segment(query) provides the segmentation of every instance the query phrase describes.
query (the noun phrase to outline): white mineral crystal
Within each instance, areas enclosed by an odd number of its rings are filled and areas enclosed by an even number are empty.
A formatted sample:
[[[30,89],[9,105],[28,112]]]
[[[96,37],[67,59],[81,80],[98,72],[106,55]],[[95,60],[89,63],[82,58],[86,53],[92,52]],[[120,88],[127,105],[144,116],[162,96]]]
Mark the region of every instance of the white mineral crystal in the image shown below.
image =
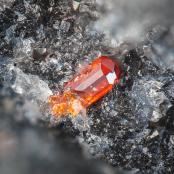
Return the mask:
[[[39,103],[42,102],[48,101],[47,100],[50,95],[52,95],[52,91],[49,88],[47,83],[40,79],[39,78],[38,76],[32,75],[28,75],[23,72],[20,69],[13,66],[12,67],[11,65],[10,70],[14,72],[16,76],[16,78],[12,87],[16,92],[25,96],[29,99],[39,102]]]
[[[16,29],[16,25],[13,25],[9,27],[6,31],[6,35],[4,39],[5,39],[8,44],[14,37],[15,29]]]
[[[159,133],[156,129],[148,138],[152,139],[158,136],[159,134]]]
[[[76,10],[77,10],[80,4],[81,3],[75,0],[73,0],[73,9]]]
[[[20,22],[24,21],[26,18],[24,15],[18,12],[15,12],[15,13],[18,17],[17,21]]]
[[[165,94],[161,89],[164,84],[162,81],[153,79],[149,79],[148,77],[145,77],[134,83],[132,90],[132,96],[135,100],[136,101],[136,105],[140,118],[141,119],[145,119],[149,120],[153,122],[157,122],[165,115],[167,111],[171,106],[171,104],[169,100],[165,95]],[[162,105],[165,105],[164,109],[163,107],[162,109]]]
[[[68,32],[70,28],[70,23],[66,21],[62,21],[60,25],[60,29],[64,32]]]
[[[21,38],[14,38],[13,42],[14,46],[14,50],[13,51],[16,58],[17,59],[27,58],[26,57],[26,56],[30,56],[32,53],[32,44],[36,42],[32,39],[34,38],[29,38],[25,39]]]

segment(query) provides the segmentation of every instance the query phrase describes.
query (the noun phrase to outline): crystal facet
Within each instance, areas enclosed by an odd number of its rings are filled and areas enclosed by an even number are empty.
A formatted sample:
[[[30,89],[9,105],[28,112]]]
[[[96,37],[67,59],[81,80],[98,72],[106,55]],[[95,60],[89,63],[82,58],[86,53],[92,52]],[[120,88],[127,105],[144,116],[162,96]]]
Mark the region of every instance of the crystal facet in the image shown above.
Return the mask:
[[[50,97],[49,102],[52,108],[52,111],[53,115],[58,116],[64,116],[68,114],[74,115],[75,116],[84,108],[86,108],[98,100],[110,91],[111,91],[115,84],[118,84],[121,77],[122,72],[118,62],[117,61],[106,56],[101,56],[85,67],[71,80],[66,84],[64,88],[65,90],[63,94],[59,95],[52,96]]]

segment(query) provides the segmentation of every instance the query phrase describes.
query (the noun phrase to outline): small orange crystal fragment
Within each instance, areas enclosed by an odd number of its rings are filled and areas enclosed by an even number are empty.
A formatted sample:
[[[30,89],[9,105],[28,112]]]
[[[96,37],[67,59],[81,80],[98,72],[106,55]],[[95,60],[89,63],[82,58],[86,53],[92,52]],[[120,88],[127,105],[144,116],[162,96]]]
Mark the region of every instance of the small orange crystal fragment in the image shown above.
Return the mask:
[[[73,116],[75,116],[85,108],[89,107],[92,104],[97,101],[106,94],[110,91],[111,91],[114,86],[115,85],[119,83],[121,76],[122,72],[118,62],[114,59],[112,59],[106,56],[101,56],[85,67],[71,80],[65,85],[64,89],[65,91],[60,95],[55,95],[50,97],[49,99],[49,103],[52,109],[52,111],[53,115],[58,116],[67,116],[65,115],[70,114]]]

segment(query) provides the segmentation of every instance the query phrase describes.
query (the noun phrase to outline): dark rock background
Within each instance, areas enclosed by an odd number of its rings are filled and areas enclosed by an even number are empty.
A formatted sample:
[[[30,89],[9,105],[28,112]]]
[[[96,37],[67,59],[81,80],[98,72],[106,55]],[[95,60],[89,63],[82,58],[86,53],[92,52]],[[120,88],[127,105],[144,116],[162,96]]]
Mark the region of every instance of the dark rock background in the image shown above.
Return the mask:
[[[174,38],[173,15],[173,2],[169,0],[148,0],[144,2],[135,0],[128,1],[112,0],[107,1],[99,0],[74,1],[68,0],[10,0],[6,1],[0,0],[0,120],[0,173],[4,174],[13,173],[96,173],[119,173],[119,169],[133,173],[174,173],[174,56],[173,52]],[[51,116],[47,101],[48,96],[55,92],[63,90],[63,84],[77,72],[79,68],[101,54],[117,57],[122,63],[124,71],[124,76],[120,85],[98,102],[88,109],[87,118],[79,116],[75,119],[67,118],[59,120]]]

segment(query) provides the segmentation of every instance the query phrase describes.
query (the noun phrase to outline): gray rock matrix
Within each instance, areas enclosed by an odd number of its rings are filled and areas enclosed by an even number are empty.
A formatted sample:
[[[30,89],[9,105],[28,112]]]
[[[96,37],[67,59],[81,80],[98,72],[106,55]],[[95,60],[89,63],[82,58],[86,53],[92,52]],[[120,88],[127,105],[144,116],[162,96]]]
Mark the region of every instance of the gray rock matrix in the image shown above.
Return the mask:
[[[151,174],[174,174],[174,48],[174,24],[173,20],[174,14],[174,2],[170,0],[149,0],[145,1],[135,0],[80,0],[0,0],[0,174],[27,174],[31,173],[38,174],[60,173],[65,174],[116,174],[120,173]],[[68,117],[60,120],[52,116],[47,102],[49,96],[54,93],[63,91],[63,85],[85,64],[90,62],[99,55],[107,55],[119,59],[122,65],[124,73],[120,83],[108,94],[88,109],[86,119],[79,115],[74,119]]]

